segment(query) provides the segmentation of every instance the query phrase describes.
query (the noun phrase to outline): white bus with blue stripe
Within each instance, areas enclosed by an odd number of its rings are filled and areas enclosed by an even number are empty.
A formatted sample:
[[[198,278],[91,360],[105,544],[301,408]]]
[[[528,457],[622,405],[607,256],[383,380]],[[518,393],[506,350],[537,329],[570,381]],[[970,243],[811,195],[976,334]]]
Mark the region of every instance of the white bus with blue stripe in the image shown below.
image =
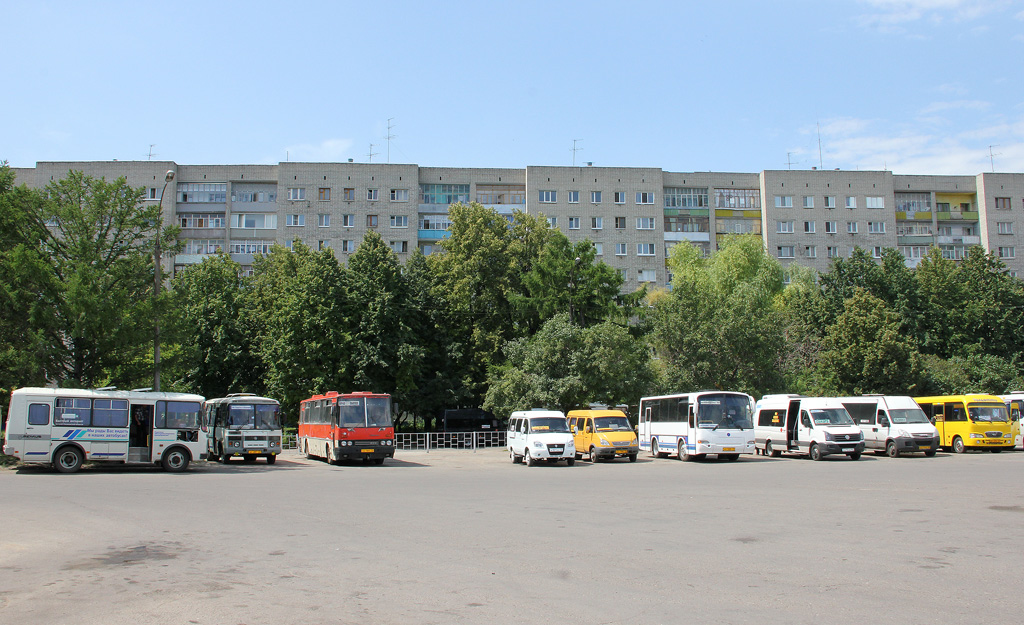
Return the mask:
[[[752,397],[743,393],[724,391],[703,391],[641,398],[637,428],[640,447],[656,457],[676,456],[681,461],[704,459],[708,454],[716,454],[720,459],[737,460],[741,454],[754,455],[753,415],[755,402]]]
[[[8,411],[3,453],[15,457],[23,463],[52,465],[58,472],[71,473],[78,471],[86,460],[144,465],[160,464],[167,471],[184,471],[191,461],[206,458],[206,434],[199,428],[204,397],[192,394],[139,391],[121,391],[114,389],[23,388],[13,391]]]

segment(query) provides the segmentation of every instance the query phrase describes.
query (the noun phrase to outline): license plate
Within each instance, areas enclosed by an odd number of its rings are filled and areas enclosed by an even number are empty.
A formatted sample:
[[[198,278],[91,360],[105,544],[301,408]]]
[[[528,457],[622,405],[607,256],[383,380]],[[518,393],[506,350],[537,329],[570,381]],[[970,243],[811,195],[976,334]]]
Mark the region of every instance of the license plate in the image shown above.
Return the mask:
[[[250,454],[257,454],[261,452],[258,450],[250,450],[246,452]]]
[[[854,450],[854,448],[842,448],[842,452],[853,452]]]
[[[735,448],[733,447],[725,447],[724,446],[723,451],[730,452],[735,451]]]
[[[919,445],[919,449],[928,450],[932,449],[931,448],[931,445]]]
[[[363,453],[372,453],[376,450],[372,449],[361,449],[360,451]]]

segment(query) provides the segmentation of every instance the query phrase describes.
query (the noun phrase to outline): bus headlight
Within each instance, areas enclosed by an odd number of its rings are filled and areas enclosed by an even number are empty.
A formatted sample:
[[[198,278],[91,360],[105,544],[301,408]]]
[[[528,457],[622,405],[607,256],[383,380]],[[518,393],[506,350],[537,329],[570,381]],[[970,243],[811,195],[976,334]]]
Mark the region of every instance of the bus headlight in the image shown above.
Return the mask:
[[[1008,432],[1004,434],[1004,438],[1012,438],[1012,434],[1009,432]]]
[[[538,440],[534,440],[533,442],[533,446],[537,448],[541,448],[545,445],[540,441]]]
[[[608,440],[604,437],[599,437],[599,442],[601,446],[610,446],[610,444]]]
[[[986,438],[985,434],[981,433],[971,433],[969,438],[976,439],[982,439]]]

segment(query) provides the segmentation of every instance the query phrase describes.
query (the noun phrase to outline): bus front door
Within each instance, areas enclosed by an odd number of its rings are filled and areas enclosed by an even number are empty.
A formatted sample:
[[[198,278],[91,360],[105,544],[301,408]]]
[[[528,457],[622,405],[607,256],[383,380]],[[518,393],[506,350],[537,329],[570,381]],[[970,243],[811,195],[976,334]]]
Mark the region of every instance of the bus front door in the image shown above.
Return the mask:
[[[798,443],[798,423],[800,408],[800,400],[790,401],[786,419],[786,425],[787,449],[793,449]]]
[[[142,405],[132,404],[129,425],[129,445],[128,462],[150,462],[152,458],[152,434],[154,411],[153,405]]]
[[[51,449],[51,408],[49,404],[43,403],[29,403],[28,410],[28,417],[25,423],[25,430],[22,447],[24,460],[37,461],[48,459]],[[8,417],[8,427],[11,428],[11,419]]]

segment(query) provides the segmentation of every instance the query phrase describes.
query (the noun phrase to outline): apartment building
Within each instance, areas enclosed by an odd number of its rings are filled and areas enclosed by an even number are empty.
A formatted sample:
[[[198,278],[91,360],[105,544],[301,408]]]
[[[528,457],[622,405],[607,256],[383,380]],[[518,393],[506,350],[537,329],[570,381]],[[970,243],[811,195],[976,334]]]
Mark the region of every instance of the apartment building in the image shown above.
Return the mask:
[[[625,277],[624,290],[670,281],[665,262],[673,246],[686,242],[712,255],[726,234],[760,234],[767,250],[786,266],[794,263],[825,272],[835,258],[847,258],[857,246],[878,258],[884,248],[899,248],[909,266],[915,266],[931,246],[938,246],[947,258],[960,260],[972,244],[996,253],[1015,275],[1024,271],[1024,259],[1015,256],[1024,208],[1024,173],[985,173],[974,176],[896,175],[888,171],[766,170],[759,173],[669,172],[656,168],[529,166],[524,169],[421,167],[413,164],[281,162],[276,165],[179,165],[171,161],[41,162],[34,167],[14,169],[18,182],[41,188],[75,170],[110,179],[124,175],[131,186],[145,188],[145,201],[161,204],[165,224],[180,224],[184,250],[166,263],[167,270],[184,268],[222,250],[251,271],[252,259],[276,244],[290,248],[296,240],[316,249],[330,249],[342,260],[355,251],[367,232],[376,230],[402,260],[417,248],[430,255],[449,230],[447,208],[451,203],[476,201],[510,218],[515,209],[541,215],[573,241],[591,239],[601,259]],[[166,171],[175,175],[163,191]]]

